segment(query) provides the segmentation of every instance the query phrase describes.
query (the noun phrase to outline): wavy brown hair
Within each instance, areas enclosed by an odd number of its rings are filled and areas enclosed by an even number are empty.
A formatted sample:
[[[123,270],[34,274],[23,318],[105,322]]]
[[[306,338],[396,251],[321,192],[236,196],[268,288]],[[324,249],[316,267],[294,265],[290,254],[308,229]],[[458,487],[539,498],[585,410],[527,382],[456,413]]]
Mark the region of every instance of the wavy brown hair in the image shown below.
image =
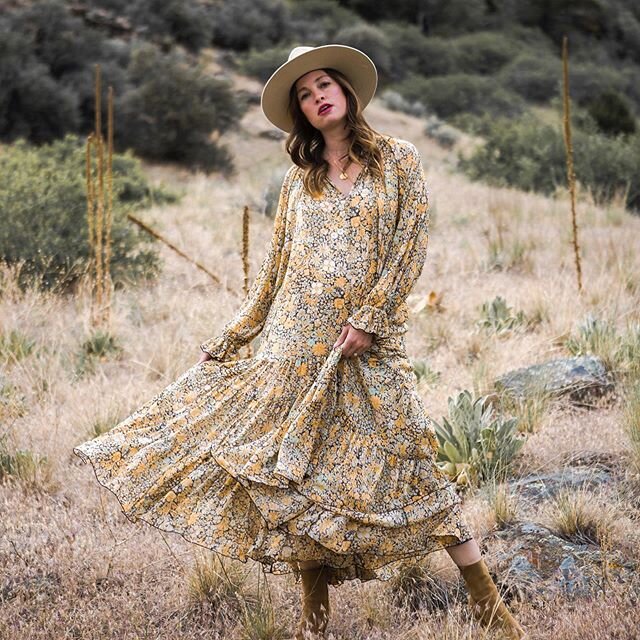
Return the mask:
[[[321,132],[310,124],[300,107],[295,88],[295,83],[293,83],[289,94],[289,108],[293,121],[293,126],[286,141],[286,150],[293,162],[304,170],[303,183],[305,188],[314,198],[319,196],[328,179],[329,164],[323,157],[325,146],[324,139]],[[363,116],[361,103],[350,82],[344,74],[334,68],[323,68],[325,72],[343,88],[347,102],[347,125],[349,142],[347,167],[354,161],[368,168],[373,176],[382,179],[384,173],[382,156],[377,138],[382,135],[371,127]]]

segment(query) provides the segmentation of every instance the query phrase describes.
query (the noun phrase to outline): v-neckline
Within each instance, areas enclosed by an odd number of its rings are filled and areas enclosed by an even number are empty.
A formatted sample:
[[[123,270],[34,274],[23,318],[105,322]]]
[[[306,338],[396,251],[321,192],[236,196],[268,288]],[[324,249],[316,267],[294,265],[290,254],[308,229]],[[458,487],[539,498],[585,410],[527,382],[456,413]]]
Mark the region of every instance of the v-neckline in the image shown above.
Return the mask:
[[[327,174],[327,180],[332,188],[337,192],[341,199],[346,199],[350,197],[354,191],[362,175],[366,170],[366,166],[363,165],[360,170],[355,179],[351,188],[347,193],[343,193],[334,183]]]

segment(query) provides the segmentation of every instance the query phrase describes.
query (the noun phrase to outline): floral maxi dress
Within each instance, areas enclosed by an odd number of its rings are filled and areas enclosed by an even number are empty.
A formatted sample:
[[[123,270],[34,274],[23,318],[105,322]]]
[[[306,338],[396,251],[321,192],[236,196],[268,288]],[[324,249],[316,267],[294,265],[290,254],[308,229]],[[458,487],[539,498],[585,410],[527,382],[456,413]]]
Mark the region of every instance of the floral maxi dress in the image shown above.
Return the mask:
[[[387,136],[377,138],[384,160],[384,180],[363,168],[346,196],[330,182],[316,200],[302,188],[302,170],[293,164],[284,177],[268,252],[242,306],[217,336],[201,345],[213,359],[195,365],[112,430],[73,449],[92,465],[99,482],[113,492],[130,521],[142,520],[162,530],[180,533],[189,541],[243,561],[251,557],[273,573],[298,573],[296,561],[315,559],[332,566],[331,585],[354,579],[390,579],[403,561],[473,538],[460,510],[461,498],[435,462],[438,442],[417,390],[415,374],[405,351],[407,296],[425,264],[428,235],[428,192],[420,157],[413,143]],[[359,356],[341,358],[342,348],[332,349],[346,321],[375,335],[372,346]],[[253,357],[237,358],[237,351],[261,332],[259,347]]]

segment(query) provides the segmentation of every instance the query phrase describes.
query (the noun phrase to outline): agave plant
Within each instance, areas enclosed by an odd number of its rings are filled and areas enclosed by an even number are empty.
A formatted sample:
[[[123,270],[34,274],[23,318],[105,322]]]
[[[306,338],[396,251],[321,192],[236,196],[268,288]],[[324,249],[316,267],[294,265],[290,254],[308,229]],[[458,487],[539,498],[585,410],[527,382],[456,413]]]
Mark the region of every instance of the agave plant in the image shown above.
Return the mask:
[[[481,396],[474,400],[470,392],[466,390],[448,399],[449,417],[443,417],[442,425],[434,421],[436,434],[440,445],[436,460],[439,467],[460,485],[478,485],[487,480],[504,478],[511,463],[523,445],[525,440],[516,433],[517,418],[507,418],[494,414],[493,408],[487,401],[488,396]]]

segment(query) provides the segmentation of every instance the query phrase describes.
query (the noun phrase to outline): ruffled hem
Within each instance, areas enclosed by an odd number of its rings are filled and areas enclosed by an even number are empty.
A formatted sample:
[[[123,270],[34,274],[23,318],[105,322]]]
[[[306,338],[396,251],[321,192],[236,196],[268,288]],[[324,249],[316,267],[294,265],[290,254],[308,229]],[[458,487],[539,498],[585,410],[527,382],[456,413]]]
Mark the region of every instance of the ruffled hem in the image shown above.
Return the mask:
[[[460,497],[436,465],[430,429],[426,429],[426,441],[406,456],[403,443],[379,440],[359,431],[341,402],[344,382],[358,378],[353,371],[343,377],[340,368],[360,366],[349,359],[340,360],[341,349],[334,350],[318,369],[312,363],[257,357],[222,363],[210,361],[195,366],[111,431],[74,448],[74,453],[91,463],[99,483],[115,494],[128,520],[141,520],[161,530],[179,533],[187,540],[242,561],[252,558],[274,573],[298,573],[292,563],[317,558],[332,567],[332,585],[351,579],[389,579],[401,560],[417,557],[472,538],[460,511]]]

